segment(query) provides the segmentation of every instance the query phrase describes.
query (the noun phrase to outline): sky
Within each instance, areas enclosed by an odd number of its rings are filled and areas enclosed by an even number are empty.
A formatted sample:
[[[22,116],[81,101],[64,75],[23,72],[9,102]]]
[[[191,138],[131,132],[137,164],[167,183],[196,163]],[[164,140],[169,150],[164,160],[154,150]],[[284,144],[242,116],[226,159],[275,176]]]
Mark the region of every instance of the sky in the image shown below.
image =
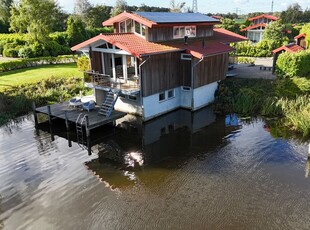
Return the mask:
[[[271,12],[271,4],[272,0],[197,0],[198,4],[198,12],[203,13],[231,13],[246,14],[250,12]],[[310,0],[274,0],[274,11],[281,11],[286,10],[288,6],[292,4],[297,2],[303,9],[310,8]],[[170,0],[159,1],[143,0],[127,0],[127,5],[134,5],[139,6],[144,3],[145,5],[152,6],[164,7],[169,8]],[[58,0],[59,4],[68,12],[72,12],[75,0]],[[116,0],[89,0],[90,3],[95,5],[98,4],[104,4],[110,6],[114,6]],[[175,3],[182,2],[186,2],[186,7],[192,7],[192,0],[176,0]]]

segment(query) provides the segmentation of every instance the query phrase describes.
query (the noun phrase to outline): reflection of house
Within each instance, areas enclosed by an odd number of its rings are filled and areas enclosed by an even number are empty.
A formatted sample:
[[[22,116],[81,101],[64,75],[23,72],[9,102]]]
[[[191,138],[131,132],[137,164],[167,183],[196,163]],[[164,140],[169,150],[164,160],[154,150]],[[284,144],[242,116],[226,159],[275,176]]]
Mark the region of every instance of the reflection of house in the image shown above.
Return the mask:
[[[105,101],[107,91],[112,90],[121,94],[116,102],[115,109],[126,112],[141,115],[144,121],[178,108],[186,108],[192,110],[196,110],[214,101],[214,93],[218,86],[217,82],[225,78],[228,62],[228,53],[234,49],[229,46],[230,42],[244,41],[246,38],[223,29],[213,29],[214,25],[220,23],[216,19],[197,13],[134,12],[125,12],[104,22],[103,26],[114,26],[114,34],[101,34],[72,48],[72,50],[86,52],[90,54],[92,69],[95,73],[89,86],[95,90],[97,105]]]
[[[241,32],[246,32],[246,35],[248,39],[254,42],[258,42],[262,40],[262,37],[265,27],[270,23],[279,19],[275,16],[264,14],[258,16],[247,19],[252,22],[251,25],[241,30]]]
[[[289,43],[291,44],[284,45],[272,51],[273,55],[273,71],[275,71],[276,63],[277,60],[279,55],[284,52],[286,52],[293,53],[302,51],[306,49],[306,39],[305,41],[306,36],[305,34],[301,34],[297,36],[295,36],[295,43]]]

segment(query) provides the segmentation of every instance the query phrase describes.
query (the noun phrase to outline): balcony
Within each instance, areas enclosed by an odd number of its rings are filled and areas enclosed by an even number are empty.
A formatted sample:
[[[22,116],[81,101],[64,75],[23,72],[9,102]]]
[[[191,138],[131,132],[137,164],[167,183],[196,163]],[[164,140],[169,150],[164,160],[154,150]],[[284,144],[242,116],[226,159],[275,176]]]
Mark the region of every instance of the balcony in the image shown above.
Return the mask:
[[[85,87],[98,89],[107,91],[112,90],[117,90],[121,91],[122,94],[129,95],[135,95],[139,93],[140,89],[139,77],[134,75],[130,75],[126,80],[118,76],[115,78],[111,78],[111,75],[101,74],[97,72],[84,72],[84,77]]]

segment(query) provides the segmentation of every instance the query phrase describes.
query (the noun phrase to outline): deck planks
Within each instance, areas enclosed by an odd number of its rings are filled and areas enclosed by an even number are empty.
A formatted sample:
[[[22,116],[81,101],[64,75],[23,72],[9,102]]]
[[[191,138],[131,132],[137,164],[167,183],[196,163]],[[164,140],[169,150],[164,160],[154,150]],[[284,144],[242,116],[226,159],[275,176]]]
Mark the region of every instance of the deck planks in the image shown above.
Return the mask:
[[[93,129],[104,125],[114,121],[125,116],[127,114],[126,113],[118,111],[113,111],[110,117],[106,117],[99,115],[98,116],[99,107],[97,107],[93,110],[89,112],[80,108],[75,108],[71,106],[69,106],[69,102],[64,102],[62,103],[61,103],[50,105],[51,109],[51,117],[54,118],[59,118],[65,120],[66,120],[65,112],[66,113],[67,112],[68,121],[71,122],[75,123],[80,113],[87,114],[89,119],[89,124],[88,129]],[[43,106],[35,109],[36,113],[42,113],[48,115],[48,106]]]

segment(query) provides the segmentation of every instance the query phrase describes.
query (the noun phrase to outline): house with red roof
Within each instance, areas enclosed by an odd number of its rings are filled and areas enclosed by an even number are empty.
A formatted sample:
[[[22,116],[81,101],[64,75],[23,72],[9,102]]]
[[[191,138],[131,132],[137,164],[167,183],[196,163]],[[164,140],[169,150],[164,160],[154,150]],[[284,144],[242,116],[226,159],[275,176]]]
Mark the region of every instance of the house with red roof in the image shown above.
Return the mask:
[[[243,29],[241,29],[241,32],[245,32],[248,39],[256,43],[262,40],[262,36],[266,26],[270,23],[276,21],[280,19],[276,17],[271,15],[263,14],[262,15],[256,16],[248,19],[251,23],[252,21],[251,25]]]
[[[281,53],[286,52],[293,53],[302,51],[306,49],[306,42],[305,37],[306,39],[306,34],[302,33],[294,37],[295,43],[294,42],[286,45],[284,45],[272,51],[273,55],[273,72],[275,72],[276,64],[278,57]]]
[[[115,32],[111,34],[101,34],[71,48],[72,50],[89,54],[91,66],[90,79],[86,86],[93,88],[96,99],[96,103],[102,106],[102,114],[108,116],[105,110],[113,108],[120,111],[140,115],[145,121],[179,108],[185,108],[194,111],[213,102],[215,92],[218,86],[218,82],[225,79],[228,66],[229,52],[234,50],[229,44],[234,42],[245,41],[244,37],[221,28],[214,28],[214,25],[219,24],[219,20],[197,13],[141,12],[124,12],[103,22],[103,26],[113,26]]]

